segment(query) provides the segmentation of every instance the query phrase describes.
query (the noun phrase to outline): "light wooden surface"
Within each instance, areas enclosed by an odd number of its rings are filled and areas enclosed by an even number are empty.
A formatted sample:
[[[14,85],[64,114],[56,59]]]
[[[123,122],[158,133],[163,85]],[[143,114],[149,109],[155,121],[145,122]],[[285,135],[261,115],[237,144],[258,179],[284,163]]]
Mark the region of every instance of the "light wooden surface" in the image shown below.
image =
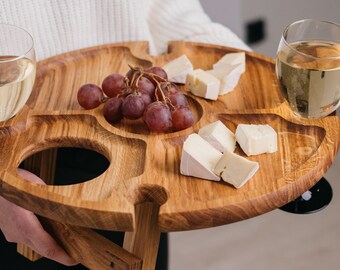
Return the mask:
[[[44,179],[45,183],[51,185],[54,183],[54,179],[57,153],[57,149],[49,149],[44,151],[40,152],[35,155],[31,156],[24,161],[23,168],[37,175],[42,179]],[[17,246],[17,252],[24,256],[31,261],[35,261],[41,258],[42,256],[32,250],[28,247],[23,244],[19,243]]]
[[[111,270],[138,270],[142,269],[142,260],[132,254],[94,231],[90,229],[67,225],[44,218],[42,222],[44,226],[65,250],[70,256],[90,269]]]
[[[140,191],[145,184],[162,187],[166,193],[160,209],[159,224],[161,231],[173,231],[209,227],[245,219],[266,212],[284,204],[296,197],[315,183],[333,161],[339,142],[339,118],[329,117],[319,120],[300,120],[294,117],[280,96],[271,59],[252,53],[247,53],[247,70],[234,92],[219,98],[215,103],[188,94],[197,119],[193,127],[183,131],[158,135],[150,134],[141,121],[123,121],[120,125],[112,126],[106,122],[102,114],[102,107],[89,111],[82,110],[76,100],[76,92],[80,85],[86,82],[101,83],[104,77],[112,72],[126,73],[128,64],[142,66],[160,65],[184,53],[188,56],[196,68],[208,69],[224,54],[234,50],[216,46],[178,42],[170,44],[169,54],[154,58],[147,55],[147,44],[138,42],[97,47],[66,54],[40,62],[38,68],[37,82],[29,103],[29,109],[11,120],[2,124],[0,140],[3,150],[0,164],[3,196],[38,213],[60,221],[66,220],[71,224],[97,228],[128,231],[133,231],[134,206],[140,196]],[[219,118],[233,131],[238,123],[267,123],[274,127],[279,135],[279,151],[274,154],[251,157],[260,163],[260,170],[240,191],[222,182],[217,183],[179,175],[179,167],[182,144],[187,135],[198,130],[202,126]],[[29,155],[48,148],[65,146],[90,148],[104,155],[112,162],[107,171],[95,179],[82,184],[67,186],[40,186],[22,181],[15,173],[16,166]],[[28,113],[27,119],[21,114]]]
[[[125,233],[123,248],[128,251],[137,256],[143,259],[142,269],[144,270],[155,269],[157,257],[160,238],[160,233],[158,223],[157,221],[159,212],[159,205],[153,202],[145,202],[136,205],[135,213],[136,219],[136,227],[134,231]]]
[[[337,152],[340,139],[340,119],[334,116],[318,120],[300,120],[293,115],[280,95],[274,71],[274,64],[272,59],[247,51],[246,72],[233,92],[213,101],[204,100],[187,93],[196,117],[194,127],[182,131],[165,134],[151,134],[141,121],[125,121],[114,126],[107,123],[103,116],[102,107],[87,111],[81,109],[76,100],[76,93],[80,85],[87,82],[100,84],[104,77],[113,72],[126,73],[129,65],[147,67],[153,65],[161,65],[185,53],[197,68],[208,69],[224,54],[235,50],[219,46],[192,43],[172,42],[169,46],[169,54],[153,58],[147,54],[147,42],[138,42],[107,45],[65,54],[39,62],[35,88],[26,108],[9,121],[0,124],[0,145],[2,150],[0,154],[0,194],[12,201],[43,216],[59,221],[86,227],[133,232],[136,228],[135,205],[149,200],[159,206],[158,227],[160,231],[177,231],[211,227],[243,220],[272,210],[290,201],[315,184],[332,163]],[[223,182],[213,182],[180,175],[179,168],[182,144],[187,136],[201,127],[219,118],[234,132],[238,123],[270,124],[279,134],[279,152],[250,157],[260,163],[260,169],[246,185],[238,190]],[[17,165],[27,157],[42,150],[66,146],[92,149],[106,156],[111,162],[108,170],[96,178],[84,183],[66,186],[43,186],[23,181],[16,173]],[[237,153],[244,155],[238,147]]]

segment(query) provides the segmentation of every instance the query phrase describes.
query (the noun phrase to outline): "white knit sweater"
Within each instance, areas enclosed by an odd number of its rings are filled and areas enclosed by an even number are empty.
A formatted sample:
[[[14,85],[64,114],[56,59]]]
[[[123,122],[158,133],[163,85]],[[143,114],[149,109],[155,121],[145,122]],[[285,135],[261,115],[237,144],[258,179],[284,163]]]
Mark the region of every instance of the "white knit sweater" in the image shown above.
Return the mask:
[[[245,49],[249,49],[237,36],[224,26],[212,22],[204,12],[198,0],[0,0],[0,23],[7,23],[19,26],[29,31],[34,38],[36,53],[38,60],[65,52],[96,45],[116,42],[148,40],[150,45],[150,53],[154,55],[167,51],[167,41],[172,40],[180,40],[210,43]]]

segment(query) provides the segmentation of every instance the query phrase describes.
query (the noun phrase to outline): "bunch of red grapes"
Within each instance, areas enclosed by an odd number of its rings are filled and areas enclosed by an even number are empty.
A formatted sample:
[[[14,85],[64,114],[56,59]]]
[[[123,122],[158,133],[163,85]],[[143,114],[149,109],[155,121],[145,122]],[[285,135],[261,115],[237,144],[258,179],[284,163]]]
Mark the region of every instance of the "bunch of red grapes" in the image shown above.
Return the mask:
[[[101,103],[105,103],[103,109],[104,116],[109,123],[114,123],[118,122],[124,118],[131,119],[138,119],[142,117],[148,128],[153,132],[163,132],[183,130],[193,125],[194,121],[194,116],[188,105],[188,101],[184,94],[180,91],[177,85],[168,81],[167,73],[162,68],[154,66],[146,69],[138,67],[131,67],[125,76],[117,73],[110,74],[103,80],[101,88],[94,84],[83,84],[78,91],[77,98],[80,105],[85,109],[92,109],[98,107]]]

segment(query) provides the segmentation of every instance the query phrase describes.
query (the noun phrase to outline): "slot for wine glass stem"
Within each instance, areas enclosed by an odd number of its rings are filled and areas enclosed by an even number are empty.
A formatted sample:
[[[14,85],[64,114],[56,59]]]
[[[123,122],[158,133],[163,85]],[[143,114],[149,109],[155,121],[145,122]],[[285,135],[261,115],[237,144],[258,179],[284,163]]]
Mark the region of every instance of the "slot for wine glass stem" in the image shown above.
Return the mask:
[[[44,180],[47,185],[67,185],[81,183],[97,177],[106,171],[110,164],[109,160],[101,154],[95,151],[83,148],[67,147],[61,147],[59,148],[52,148],[41,151],[27,158],[21,163],[20,167],[28,170],[37,175]]]

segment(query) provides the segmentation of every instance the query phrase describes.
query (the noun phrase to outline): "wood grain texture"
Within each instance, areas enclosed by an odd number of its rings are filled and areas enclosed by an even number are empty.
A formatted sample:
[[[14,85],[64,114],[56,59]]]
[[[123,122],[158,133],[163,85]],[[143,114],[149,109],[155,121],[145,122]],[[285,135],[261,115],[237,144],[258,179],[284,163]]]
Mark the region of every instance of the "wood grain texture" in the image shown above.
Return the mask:
[[[42,256],[27,246],[23,244],[17,244],[17,252],[28,259],[29,260],[34,262],[42,258]]]
[[[44,226],[72,258],[90,269],[111,270],[138,270],[142,269],[142,260],[132,254],[94,231],[90,229],[67,225],[44,218],[43,217],[42,222]]]
[[[77,104],[76,95],[79,86],[87,82],[100,84],[104,77],[113,72],[124,73],[128,70],[128,65],[147,67],[154,65],[161,65],[183,54],[187,55],[196,68],[208,69],[226,53],[238,51],[225,47],[195,43],[179,42],[169,43],[169,53],[154,58],[147,54],[147,42],[136,42],[101,46],[68,53],[39,62],[35,87],[27,105],[16,117],[0,124],[0,194],[10,200],[41,215],[55,220],[85,227],[132,232],[136,230],[135,205],[150,200],[159,204],[158,227],[160,231],[177,231],[211,227],[238,221],[262,214],[281,206],[294,199],[316,183],[333,162],[338,150],[340,138],[340,119],[335,116],[314,120],[296,118],[281,97],[275,76],[273,60],[252,52],[246,52],[246,70],[235,90],[215,101],[209,101],[186,93],[196,117],[194,126],[183,131],[164,134],[150,134],[141,121],[124,121],[116,125],[109,125],[103,116],[102,107],[86,111]],[[248,183],[238,190],[223,182],[214,182],[180,175],[179,169],[182,144],[188,135],[218,118],[234,131],[238,123],[267,123],[277,131],[279,136],[279,151],[273,154],[265,154],[249,158],[260,162],[260,169]],[[37,152],[56,147],[79,147],[91,149],[104,155],[112,163],[102,175],[84,183],[65,186],[41,185],[26,182],[16,174],[16,168],[21,161]],[[238,146],[236,152],[245,155]]]
[[[24,161],[23,168],[37,175],[42,179],[48,184],[52,185],[54,183],[54,179],[57,153],[56,149],[50,149],[41,152],[36,155],[31,156]],[[19,243],[17,246],[17,252],[22,255],[28,259],[32,261],[36,261],[43,257],[34,251],[30,248],[23,244]]]
[[[129,232],[125,233],[123,248],[143,259],[143,270],[155,269],[157,257],[160,238],[160,233],[158,224],[159,206],[156,202],[146,202],[135,205],[135,228],[136,228],[133,232]]]

